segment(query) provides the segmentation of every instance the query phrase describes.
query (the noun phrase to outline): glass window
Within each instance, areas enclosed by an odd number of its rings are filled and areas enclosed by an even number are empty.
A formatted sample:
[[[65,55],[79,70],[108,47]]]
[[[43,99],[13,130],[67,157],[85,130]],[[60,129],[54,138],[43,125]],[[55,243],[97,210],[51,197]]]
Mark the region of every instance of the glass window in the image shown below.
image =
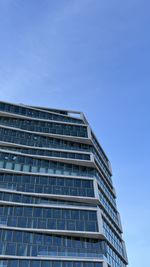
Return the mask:
[[[4,164],[4,161],[0,161],[0,168],[3,168]]]
[[[51,245],[52,243],[52,237],[48,235],[45,235],[44,238],[44,244],[47,245]]]
[[[0,254],[2,254],[3,255],[5,250],[5,246],[3,242],[0,241]]]
[[[63,262],[62,266],[65,267],[73,267],[73,262],[68,262],[70,261],[66,262],[68,261],[64,262]]]
[[[38,260],[34,260],[33,262],[32,260],[30,266],[33,267],[40,267],[40,261]]]
[[[52,263],[49,261],[42,261],[41,263],[41,267],[52,267]]]
[[[12,197],[12,201],[17,202],[21,202],[20,199],[20,195],[16,194],[13,194]],[[20,217],[21,215],[23,213],[20,213]],[[19,215],[19,214],[18,213],[18,215]]]
[[[57,185],[60,186],[64,186],[64,179],[58,178],[57,179]]]
[[[21,164],[15,163],[14,165],[14,169],[18,171],[22,170],[21,169]]]
[[[62,267],[62,266],[61,262],[57,261],[56,263],[56,261],[54,262],[53,263],[52,267]]]
[[[12,169],[13,167],[13,163],[9,162],[6,162],[6,167],[4,168],[8,169]]]
[[[28,207],[24,207],[24,216],[27,217],[25,216],[30,216],[31,217],[33,212],[33,208]]]
[[[71,210],[71,219],[78,220],[79,220],[79,211],[77,210]]]
[[[34,172],[36,173],[38,171],[38,167],[36,166],[32,166],[31,168],[31,172],[35,173]]]
[[[53,239],[53,245],[58,246],[62,246],[62,237],[56,236],[54,236]]]
[[[94,267],[94,263],[90,262],[89,263],[85,263],[84,266],[85,267]]]
[[[42,215],[42,209],[40,208],[34,208],[33,211],[33,216],[37,217],[41,217]]]
[[[6,249],[6,255],[16,255],[16,245],[13,243],[8,243]]]
[[[85,211],[80,211],[80,219],[82,220],[86,220],[84,221],[88,220],[88,216],[89,212]]]
[[[63,211],[62,209],[62,215],[63,219],[71,219],[71,215],[70,210],[68,210],[64,209]]]
[[[18,261],[16,260],[12,260],[10,261],[9,261],[8,265],[11,267],[18,267]],[[28,267],[26,263],[26,266],[22,265],[22,267]],[[5,267],[7,265],[2,265],[2,267],[4,266]]]
[[[60,229],[65,230],[65,224],[66,224],[65,220],[58,220],[57,223],[57,229]]]
[[[23,210],[23,208],[21,207],[17,207],[17,205],[14,209],[14,215],[17,216],[22,216]]]
[[[8,218],[8,225],[16,227],[17,223],[17,218],[16,217],[12,218],[10,218],[12,217]]]
[[[32,239],[33,235],[28,233],[29,232],[24,232],[23,237],[23,241],[24,243],[28,243],[28,244],[32,243]]]
[[[23,171],[25,172],[29,172],[30,166],[28,165],[23,165]]]
[[[27,218],[23,217],[18,217],[18,228],[19,227],[26,227],[27,222]],[[15,225],[13,226],[16,226],[17,224]]]
[[[26,256],[27,254],[27,244],[18,244],[17,247],[17,255],[22,256]]]
[[[74,267],[83,267],[83,264],[80,262],[75,262],[74,265]]]
[[[42,167],[41,166],[39,170],[41,173],[45,173],[46,171],[46,169]]]
[[[18,266],[20,267],[30,267],[30,261],[26,260],[21,260],[21,265]],[[14,265],[14,267],[15,267],[15,266]]]
[[[41,244],[42,242],[42,235],[34,235],[33,238],[34,243],[37,244]]]
[[[84,231],[84,225],[82,221],[77,221],[76,224],[76,230],[79,231]]]
[[[67,229],[70,230],[74,230],[72,231],[76,230],[75,227],[75,221],[70,220],[68,221],[67,222]]]
[[[95,231],[95,223],[93,222],[89,222],[87,221],[85,225],[85,230],[88,231]]]
[[[15,231],[13,234],[13,241],[16,242],[19,240],[21,243],[22,241],[22,232],[17,231],[19,232]]]
[[[90,211],[89,214],[89,220],[97,220],[97,212],[93,211]]]
[[[61,209],[54,209],[52,210],[53,214],[53,218],[58,218],[58,220],[61,216]]]
[[[46,227],[46,219],[39,219],[38,222],[38,228],[45,229]]]
[[[48,167],[48,172],[49,174],[53,174],[54,172],[54,170],[49,168]]]
[[[47,227],[50,229],[57,229],[56,226],[56,220],[54,219],[48,219]]]
[[[102,263],[95,263],[94,267],[102,267]]]

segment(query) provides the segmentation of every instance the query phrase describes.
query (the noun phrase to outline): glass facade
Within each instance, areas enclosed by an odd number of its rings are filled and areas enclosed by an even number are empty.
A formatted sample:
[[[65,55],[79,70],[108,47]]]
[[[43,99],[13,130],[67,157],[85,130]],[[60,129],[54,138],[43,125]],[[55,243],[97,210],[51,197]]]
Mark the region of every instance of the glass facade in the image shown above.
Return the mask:
[[[87,127],[85,126],[81,126],[65,124],[63,122],[63,124],[56,122],[52,122],[33,120],[28,120],[17,118],[17,119],[5,117],[0,117],[0,124],[3,125],[26,130],[30,131],[46,133],[52,134],[63,135],[74,136],[83,137],[87,137]]]
[[[97,148],[91,145],[87,144],[74,142],[66,140],[56,139],[55,137],[51,137],[43,136],[42,135],[30,132],[30,133],[22,131],[19,128],[16,132],[15,128],[5,128],[5,126],[1,125],[0,126],[0,138],[2,141],[12,143],[17,145],[18,144],[29,146],[40,147],[52,148],[68,150],[72,150],[90,152],[94,153],[95,159],[101,167],[101,169],[104,174],[110,181],[110,170],[108,164],[104,160],[102,156],[102,152],[101,154],[98,153]],[[48,153],[50,152],[46,151],[42,153],[46,155],[50,155]],[[24,151],[24,153],[28,153],[26,148]],[[40,149],[38,153],[42,154],[41,150]],[[34,154],[38,154],[37,153],[34,149]],[[21,150],[25,149],[21,147],[20,150]],[[30,151],[32,151],[32,148],[30,148]]]
[[[85,197],[94,197],[94,191],[93,180],[80,179],[61,177],[48,176],[40,175],[32,175],[16,174],[0,173],[0,187],[2,188],[9,189],[17,191],[29,193],[30,192],[34,193],[47,194],[74,196]]]
[[[50,256],[63,256],[84,258],[88,258],[93,257],[98,258],[102,256],[105,252],[106,248],[105,243],[101,241],[88,238],[84,238],[78,237],[79,238],[64,236],[54,235],[48,234],[50,235],[44,234],[32,233],[25,231],[0,230],[0,252],[2,255],[21,256],[28,256],[32,257],[45,256],[43,257]]]
[[[97,216],[96,211],[83,210],[71,209],[54,208],[48,207],[49,208],[40,207],[22,206],[24,207],[16,206],[10,206],[0,206],[0,212],[1,216],[0,223],[4,225],[9,226],[25,228],[36,228],[47,229],[51,230],[52,229],[73,231],[96,232],[98,231],[97,220]]]
[[[1,114],[0,119],[0,267],[97,267],[124,267],[128,264],[124,243],[122,237],[122,230],[116,204],[116,197],[114,191],[111,175],[111,170],[109,161],[82,113],[78,113],[78,118],[73,116],[73,112],[36,107],[0,102],[0,110]]]
[[[42,110],[34,109],[33,109],[30,107],[25,107],[20,105],[16,105],[8,103],[4,103],[0,102],[0,111],[6,112],[11,114],[15,114],[29,117],[43,119],[49,120],[70,122],[73,123],[84,124],[84,122],[82,119],[72,118],[68,116],[61,115],[54,112],[50,112]],[[62,115],[64,113],[63,111]],[[67,115],[66,112],[65,114]]]
[[[103,267],[103,264],[100,262],[89,262],[71,261],[62,261],[52,260],[54,261],[48,260],[42,260],[44,261],[38,260],[39,261],[35,260],[1,260],[0,263],[0,267],[4,267],[8,266],[13,267]]]
[[[64,151],[49,150],[39,149],[23,148],[11,146],[0,146],[0,149],[7,150],[15,151],[18,152],[26,154],[40,155],[42,156],[53,157],[73,159],[84,160],[90,160],[90,155],[88,154],[84,154],[80,152],[81,153],[72,153]]]
[[[0,193],[0,200],[3,201],[12,202],[33,204],[43,204],[47,205],[51,204],[62,205],[68,205],[83,206],[87,206],[96,207],[96,205],[89,203],[88,204],[86,203],[72,201],[60,200],[50,198],[42,197],[37,196],[35,197],[21,193],[17,193],[17,195],[14,191],[13,193],[8,192],[10,193],[3,191],[6,190],[1,188],[0,190],[4,190]]]

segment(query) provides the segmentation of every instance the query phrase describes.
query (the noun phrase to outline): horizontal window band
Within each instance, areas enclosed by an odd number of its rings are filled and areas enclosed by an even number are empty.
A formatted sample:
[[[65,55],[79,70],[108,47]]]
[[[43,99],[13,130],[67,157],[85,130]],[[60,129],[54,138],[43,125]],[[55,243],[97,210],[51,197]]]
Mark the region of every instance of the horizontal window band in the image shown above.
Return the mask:
[[[15,227],[0,225],[0,229],[7,230],[19,231],[28,232],[37,233],[50,234],[66,236],[79,237],[93,238],[96,239],[104,240],[106,239],[103,233],[97,232],[87,232],[77,231],[61,230],[56,229],[56,230],[41,229],[31,228],[25,228]]]

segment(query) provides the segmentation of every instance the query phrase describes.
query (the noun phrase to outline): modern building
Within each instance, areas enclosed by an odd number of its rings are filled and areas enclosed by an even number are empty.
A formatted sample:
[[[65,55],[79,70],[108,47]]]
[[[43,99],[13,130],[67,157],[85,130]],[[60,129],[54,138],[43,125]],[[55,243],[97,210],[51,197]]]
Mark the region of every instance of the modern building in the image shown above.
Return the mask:
[[[0,267],[7,267],[125,267],[127,264],[127,257],[124,242],[122,238],[122,228],[119,215],[116,204],[116,196],[111,177],[112,173],[110,163],[107,157],[90,127],[83,113],[79,112],[52,109],[41,107],[36,107],[20,104],[18,105],[4,102],[0,102]]]

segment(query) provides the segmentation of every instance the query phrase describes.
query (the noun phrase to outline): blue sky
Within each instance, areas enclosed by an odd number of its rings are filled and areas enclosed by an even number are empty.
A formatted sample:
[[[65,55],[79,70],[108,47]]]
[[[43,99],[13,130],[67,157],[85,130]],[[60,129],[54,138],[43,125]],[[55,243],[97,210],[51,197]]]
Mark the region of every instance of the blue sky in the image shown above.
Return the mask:
[[[38,105],[42,105],[50,107],[79,110],[85,113],[94,131],[112,163],[114,184],[118,195],[117,202],[121,215],[130,266],[135,267],[147,266],[147,257],[150,250],[150,233],[149,229],[150,213],[150,181],[148,168],[150,163],[150,55],[150,36],[149,32],[150,18],[149,14],[150,2],[145,0],[128,0],[124,1],[108,0],[0,0],[0,96],[1,100]]]

